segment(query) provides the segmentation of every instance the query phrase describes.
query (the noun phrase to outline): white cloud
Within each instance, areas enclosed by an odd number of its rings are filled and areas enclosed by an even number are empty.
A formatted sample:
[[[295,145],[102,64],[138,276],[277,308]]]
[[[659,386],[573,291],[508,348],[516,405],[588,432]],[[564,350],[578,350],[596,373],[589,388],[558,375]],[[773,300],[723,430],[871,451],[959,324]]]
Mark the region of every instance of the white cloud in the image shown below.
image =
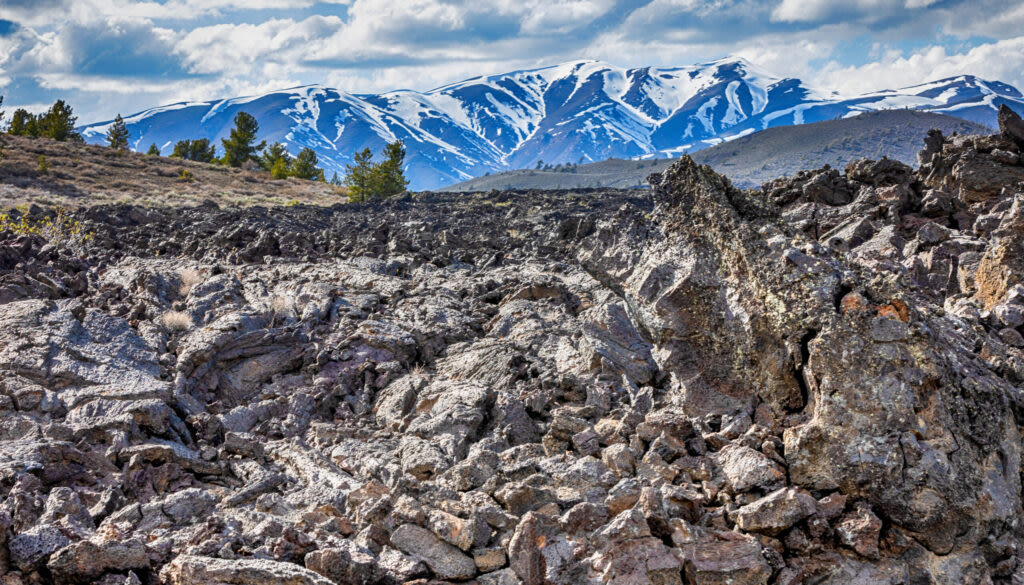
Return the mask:
[[[0,0],[0,17],[21,24],[0,38],[0,88],[26,93],[9,97],[34,104],[57,94],[83,105],[82,118],[107,117],[114,106],[128,112],[171,101],[226,97],[309,83],[322,83],[355,92],[381,92],[401,88],[424,90],[470,77],[587,58],[624,66],[685,65],[735,54],[780,75],[798,77],[813,85],[853,92],[900,86],[968,72],[1022,86],[1024,0],[979,0],[652,0],[644,3],[615,0],[235,0]],[[862,62],[852,67],[844,46],[866,42],[874,45]],[[328,3],[347,6],[338,15],[309,15]],[[908,42],[926,45],[912,52],[895,51]],[[265,9],[275,18],[254,19],[252,11]],[[243,23],[234,12],[247,11]],[[979,45],[977,37],[996,39]]]
[[[880,20],[902,9],[915,9],[927,7],[938,0],[906,0],[902,3],[892,0],[783,0],[772,12],[772,20],[779,22],[815,22],[852,16],[869,20]]]
[[[825,66],[818,76],[822,85],[849,93],[859,93],[881,89],[905,87],[934,80],[968,74],[991,80],[1003,81],[1019,88],[1024,87],[1024,36],[979,45],[963,53],[949,53],[944,47],[930,46],[907,55],[896,52],[890,52],[877,61],[859,66],[843,67],[833,62]]]
[[[237,75],[249,72],[249,68],[261,62],[282,62],[295,64],[310,48],[343,27],[341,20],[333,16],[313,16],[298,22],[288,19],[270,20],[257,25],[245,24],[222,24],[198,28],[186,33],[173,51],[183,57],[185,63],[194,74],[220,73]]]

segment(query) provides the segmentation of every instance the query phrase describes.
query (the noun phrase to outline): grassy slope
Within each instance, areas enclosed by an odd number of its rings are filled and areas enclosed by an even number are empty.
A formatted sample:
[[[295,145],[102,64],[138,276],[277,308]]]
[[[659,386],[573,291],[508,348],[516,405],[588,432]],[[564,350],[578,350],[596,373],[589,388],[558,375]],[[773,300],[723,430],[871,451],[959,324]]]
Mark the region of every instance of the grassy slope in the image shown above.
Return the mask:
[[[694,160],[727,175],[740,187],[755,187],[770,179],[793,174],[799,170],[819,168],[827,163],[840,169],[853,160],[864,157],[877,159],[886,156],[916,166],[916,155],[928,130],[937,127],[947,134],[990,134],[992,129],[951,116],[906,110],[892,110],[862,114],[854,118],[803,125],[772,128],[693,153]],[[449,187],[444,191],[487,191],[493,189],[569,189],[581,187],[632,187],[646,184],[647,175],[662,170],[673,162],[669,159],[638,161],[613,159],[578,167],[575,173],[527,170],[510,171],[477,178]]]
[[[52,140],[0,135],[3,157],[0,161],[0,209],[26,203],[72,208],[110,202],[130,202],[145,205],[197,205],[210,200],[220,205],[283,205],[294,201],[327,205],[348,200],[339,189],[319,182],[295,179],[273,180],[267,172],[246,170],[129,152],[118,153],[106,147],[56,142]],[[38,171],[39,155],[44,155],[50,170],[44,174]],[[194,178],[190,181],[181,180],[182,170],[187,170]]]

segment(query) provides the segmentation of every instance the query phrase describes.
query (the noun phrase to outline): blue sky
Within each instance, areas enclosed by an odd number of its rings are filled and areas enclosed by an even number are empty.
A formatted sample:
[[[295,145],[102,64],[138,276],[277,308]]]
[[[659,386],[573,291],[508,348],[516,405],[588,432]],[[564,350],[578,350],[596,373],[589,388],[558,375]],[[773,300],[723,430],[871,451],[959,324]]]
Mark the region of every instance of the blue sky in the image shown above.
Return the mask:
[[[620,66],[685,65],[739,54],[775,74],[801,78],[814,85],[849,93],[899,87],[966,73],[1024,88],[1024,0],[197,0],[0,0],[0,95],[5,95],[4,108],[43,109],[59,97],[70,101],[83,124],[171,102],[240,96],[315,82],[353,92],[378,92],[402,88],[425,90],[465,78],[582,59],[598,59]]]

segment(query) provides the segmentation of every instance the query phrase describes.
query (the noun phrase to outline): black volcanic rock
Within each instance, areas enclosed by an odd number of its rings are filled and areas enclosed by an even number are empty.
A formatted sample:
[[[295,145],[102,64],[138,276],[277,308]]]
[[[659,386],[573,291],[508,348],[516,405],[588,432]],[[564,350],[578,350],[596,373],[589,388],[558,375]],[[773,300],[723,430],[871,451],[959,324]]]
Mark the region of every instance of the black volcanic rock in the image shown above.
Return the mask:
[[[1019,115],[1006,105],[1004,104],[1000,106],[998,113],[998,122],[1001,136],[1004,138],[1013,142],[1020,148],[1024,148],[1024,121]]]
[[[496,192],[473,195],[434,193],[335,207],[141,209],[130,206],[93,207],[76,213],[91,239],[0,236],[0,578],[6,583],[440,583],[444,579],[488,584],[849,583],[940,582],[1013,583],[1024,567],[1021,470],[1024,395],[1024,173],[1017,145],[1003,136],[945,136],[933,133],[918,171],[896,161],[856,161],[842,172],[826,167],[745,191],[687,157],[652,178],[653,191]]]

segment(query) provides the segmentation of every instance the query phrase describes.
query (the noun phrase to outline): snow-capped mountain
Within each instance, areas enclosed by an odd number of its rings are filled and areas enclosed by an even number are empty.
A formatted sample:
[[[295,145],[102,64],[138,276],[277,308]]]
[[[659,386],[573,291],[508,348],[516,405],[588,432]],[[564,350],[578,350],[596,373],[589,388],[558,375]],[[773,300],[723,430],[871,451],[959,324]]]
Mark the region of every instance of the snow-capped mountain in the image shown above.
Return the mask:
[[[912,87],[849,97],[814,88],[797,79],[777,77],[742,59],[730,58],[686,67],[625,69],[594,61],[573,62],[544,68],[470,79],[423,93],[405,90],[375,95],[355,94],[315,85],[241,98],[176,104],[150,109],[125,118],[137,150],[155,142],[168,155],[177,139],[206,137],[217,143],[230,132],[236,112],[245,110],[259,120],[261,138],[285,143],[293,153],[306,146],[314,149],[328,174],[343,173],[353,154],[367,146],[379,153],[386,142],[402,139],[408,150],[406,171],[413,189],[435,189],[489,172],[535,166],[539,160],[553,164],[678,155],[773,126],[808,123],[882,109],[905,108],[950,114],[994,127],[998,106],[1003,103],[1024,112],[1024,94],[1007,84],[963,76]],[[88,142],[102,143],[110,121],[82,128]]]

